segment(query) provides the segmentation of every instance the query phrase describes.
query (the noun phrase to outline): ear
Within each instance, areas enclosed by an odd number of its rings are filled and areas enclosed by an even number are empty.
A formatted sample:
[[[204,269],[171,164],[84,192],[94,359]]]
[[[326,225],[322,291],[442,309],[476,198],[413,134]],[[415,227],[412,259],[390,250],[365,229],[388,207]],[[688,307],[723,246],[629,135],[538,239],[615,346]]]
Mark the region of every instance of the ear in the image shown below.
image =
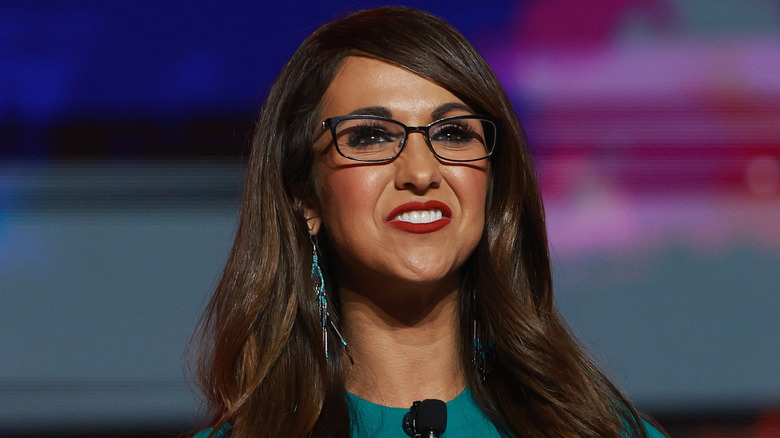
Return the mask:
[[[304,203],[303,209],[305,218],[310,235],[317,235],[319,231],[322,224],[322,219],[317,210]]]
[[[300,182],[295,184],[291,188],[291,192],[293,200],[293,204],[296,215],[302,214],[305,219],[307,226],[310,235],[317,235],[322,224],[322,220],[320,215],[319,210],[316,206],[316,202],[313,200],[313,196],[307,195],[307,191],[304,184]]]

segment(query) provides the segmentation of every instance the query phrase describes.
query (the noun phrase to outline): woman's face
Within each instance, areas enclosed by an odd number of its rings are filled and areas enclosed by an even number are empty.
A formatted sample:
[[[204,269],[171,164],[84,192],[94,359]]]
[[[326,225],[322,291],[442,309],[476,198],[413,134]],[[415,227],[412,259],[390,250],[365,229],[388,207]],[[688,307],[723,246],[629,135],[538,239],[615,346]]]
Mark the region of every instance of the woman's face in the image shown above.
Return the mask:
[[[392,161],[381,163],[367,163],[350,160],[338,154],[328,129],[316,134],[314,172],[321,211],[310,209],[306,213],[314,233],[323,226],[338,257],[335,263],[340,286],[358,292],[366,292],[380,286],[413,286],[458,288],[460,268],[476,247],[483,230],[489,164],[487,160],[464,163],[443,162],[433,155],[421,132],[410,133],[402,153]],[[423,126],[445,117],[472,113],[464,103],[450,92],[427,79],[385,62],[365,57],[348,57],[324,95],[319,122],[331,117],[353,114],[380,114],[410,126]],[[425,224],[410,224],[416,220]]]

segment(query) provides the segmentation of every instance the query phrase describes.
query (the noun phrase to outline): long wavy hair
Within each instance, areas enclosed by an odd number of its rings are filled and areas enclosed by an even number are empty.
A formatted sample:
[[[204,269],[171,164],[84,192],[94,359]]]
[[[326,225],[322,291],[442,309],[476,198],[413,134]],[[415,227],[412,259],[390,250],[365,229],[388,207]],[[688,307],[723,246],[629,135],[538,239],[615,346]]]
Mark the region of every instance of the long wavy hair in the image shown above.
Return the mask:
[[[450,91],[477,111],[501,118],[499,142],[491,162],[484,233],[476,249],[463,267],[460,306],[461,355],[469,386],[477,403],[504,435],[529,437],[594,437],[645,436],[639,414],[578,345],[555,308],[543,206],[534,169],[516,114],[493,72],[466,39],[456,29],[440,19],[417,9],[393,7],[361,11],[322,26],[305,40],[284,67],[270,91],[257,122],[236,235],[226,266],[196,332],[198,382],[210,409],[210,426],[217,429],[230,422],[233,437],[287,436],[350,436],[350,408],[345,397],[345,358],[342,350],[334,347],[326,360],[310,274],[312,247],[303,209],[304,203],[318,203],[312,176],[313,144],[322,97],[346,57],[354,55],[372,57],[399,66],[428,79]],[[485,379],[471,364],[473,358],[471,325],[474,317],[479,322],[480,338],[491,345],[486,358],[491,370]],[[337,287],[329,289],[332,317],[339,318]],[[477,305],[472,307],[471,290],[477,290]]]

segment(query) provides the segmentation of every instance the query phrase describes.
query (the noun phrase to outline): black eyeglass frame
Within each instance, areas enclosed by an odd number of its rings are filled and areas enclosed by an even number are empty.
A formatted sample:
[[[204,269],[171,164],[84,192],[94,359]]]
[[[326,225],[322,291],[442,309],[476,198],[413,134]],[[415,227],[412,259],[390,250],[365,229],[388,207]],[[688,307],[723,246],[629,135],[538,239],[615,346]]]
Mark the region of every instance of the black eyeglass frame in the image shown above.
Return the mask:
[[[358,115],[347,115],[328,118],[322,122],[322,129],[329,129],[332,135],[334,145],[338,153],[343,157],[352,160],[362,162],[371,162],[378,163],[391,161],[398,157],[403,150],[407,142],[409,134],[413,132],[423,132],[426,143],[433,154],[439,159],[450,162],[470,162],[477,161],[489,158],[493,153],[498,142],[501,120],[493,116],[478,114],[459,115],[443,118],[432,122],[425,126],[408,126],[396,120],[380,116],[370,115]],[[400,144],[398,151],[392,156],[388,158],[378,159],[361,159],[348,156],[343,153],[339,147],[337,137],[336,128],[341,121],[348,120],[355,120],[358,119],[364,119],[377,120],[394,123],[400,126],[404,129],[404,137]],[[465,119],[478,120],[490,123],[494,126],[495,132],[493,139],[492,145],[484,144],[487,151],[485,156],[478,158],[461,160],[443,157],[437,153],[431,142],[429,130],[432,126],[436,125],[442,122]]]

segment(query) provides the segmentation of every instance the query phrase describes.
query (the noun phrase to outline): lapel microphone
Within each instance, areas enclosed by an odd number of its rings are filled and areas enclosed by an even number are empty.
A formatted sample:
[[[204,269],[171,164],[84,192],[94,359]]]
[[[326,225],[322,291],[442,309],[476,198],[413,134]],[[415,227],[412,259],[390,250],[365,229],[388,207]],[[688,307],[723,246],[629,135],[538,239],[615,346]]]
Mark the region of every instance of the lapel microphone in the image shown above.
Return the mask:
[[[446,405],[443,401],[436,399],[427,399],[422,401],[415,401],[408,412],[404,416],[402,424],[403,431],[410,437],[415,438],[439,438],[446,428],[447,418],[447,410]]]

